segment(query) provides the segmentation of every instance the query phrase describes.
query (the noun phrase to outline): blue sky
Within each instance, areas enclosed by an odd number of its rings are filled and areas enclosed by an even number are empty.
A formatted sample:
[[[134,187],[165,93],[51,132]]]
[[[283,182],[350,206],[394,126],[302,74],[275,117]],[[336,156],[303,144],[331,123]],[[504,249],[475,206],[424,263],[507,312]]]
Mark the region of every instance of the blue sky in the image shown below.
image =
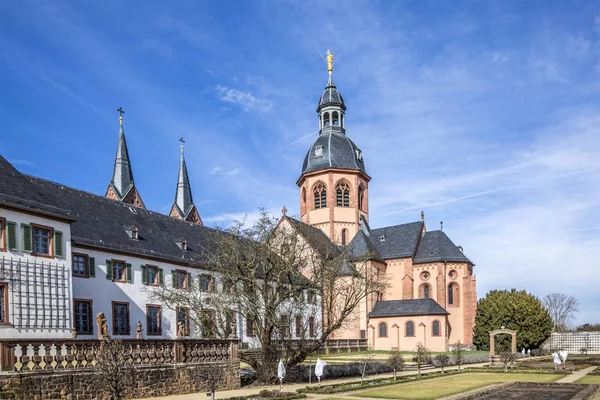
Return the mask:
[[[579,298],[581,305],[576,323],[600,322],[600,171],[600,4],[593,1],[350,1],[346,2],[271,1],[202,2],[194,1],[69,2],[53,1],[0,2],[0,153],[22,171],[103,195],[111,178],[118,131],[118,106],[125,108],[125,129],[137,187],[148,208],[163,212],[170,210],[176,185],[180,135],[186,139],[186,154],[195,202],[206,225],[226,225],[233,219],[255,214],[260,206],[277,213],[284,204],[294,214],[299,209],[296,183],[304,155],[317,134],[316,102],[328,78],[320,54],[329,48],[340,57],[333,76],[347,103],[347,134],[361,147],[370,176],[370,215],[373,228],[416,220],[424,209],[429,230],[438,229],[443,219],[445,232],[475,261],[479,296],[494,288],[523,288],[539,296],[560,291]]]

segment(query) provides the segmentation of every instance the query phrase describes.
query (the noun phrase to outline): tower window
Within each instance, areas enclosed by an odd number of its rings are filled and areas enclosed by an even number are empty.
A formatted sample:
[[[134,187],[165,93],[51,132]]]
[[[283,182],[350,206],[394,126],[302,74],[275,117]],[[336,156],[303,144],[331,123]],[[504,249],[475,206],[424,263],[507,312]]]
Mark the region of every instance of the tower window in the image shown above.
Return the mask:
[[[324,113],[323,118],[323,126],[326,127],[331,125],[330,117],[329,113]]]
[[[457,306],[459,306],[459,287],[457,283],[452,283],[448,285],[448,305]]]
[[[335,126],[340,126],[340,124],[339,113],[336,111],[332,113],[332,125]]]
[[[337,185],[336,193],[337,191],[337,206],[340,207],[349,207],[349,195],[350,191],[349,186],[346,182],[342,182]]]
[[[342,235],[341,242],[342,240],[342,245],[346,245],[347,243],[347,229],[343,229],[342,231]]]
[[[324,184],[320,183],[315,187],[314,191],[315,207],[316,209],[325,208],[327,203],[326,196],[326,188]]]
[[[303,187],[302,190],[302,201],[305,202],[306,202],[306,188]]]
[[[360,185],[358,191],[358,204],[359,210],[363,210],[364,189],[362,186],[363,185]]]

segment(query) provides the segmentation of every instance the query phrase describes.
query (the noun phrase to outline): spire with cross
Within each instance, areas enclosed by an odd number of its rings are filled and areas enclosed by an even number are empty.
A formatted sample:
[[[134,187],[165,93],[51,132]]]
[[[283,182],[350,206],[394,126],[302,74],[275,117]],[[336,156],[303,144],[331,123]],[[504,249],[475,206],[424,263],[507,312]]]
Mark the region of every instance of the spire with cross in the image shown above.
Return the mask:
[[[181,152],[183,153],[185,141],[183,137],[180,137],[179,140],[181,144],[180,145]]]

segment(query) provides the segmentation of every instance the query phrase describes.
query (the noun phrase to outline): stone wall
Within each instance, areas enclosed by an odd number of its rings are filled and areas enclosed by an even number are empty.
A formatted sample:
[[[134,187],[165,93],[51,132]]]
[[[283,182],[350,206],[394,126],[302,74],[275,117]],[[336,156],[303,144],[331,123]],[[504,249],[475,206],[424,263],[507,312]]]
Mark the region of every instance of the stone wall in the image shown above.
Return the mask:
[[[49,399],[72,400],[106,400],[110,398],[103,393],[93,369],[83,370],[45,371],[0,375],[0,400],[44,400]],[[202,364],[169,365],[159,366],[140,366],[133,368],[132,383],[128,385],[125,398],[140,398],[192,393],[207,391],[206,381],[199,377],[200,369],[208,367],[224,369],[225,377],[220,385],[219,390],[239,388],[240,384],[239,363],[228,364],[218,363],[206,363]]]

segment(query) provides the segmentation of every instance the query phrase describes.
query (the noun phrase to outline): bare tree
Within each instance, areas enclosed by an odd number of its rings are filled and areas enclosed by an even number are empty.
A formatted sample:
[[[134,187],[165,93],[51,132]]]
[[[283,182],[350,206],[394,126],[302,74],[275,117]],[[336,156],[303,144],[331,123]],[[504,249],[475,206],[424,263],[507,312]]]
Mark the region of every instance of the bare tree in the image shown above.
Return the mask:
[[[458,370],[461,371],[461,365],[464,364],[465,354],[465,346],[459,341],[457,341],[457,342],[453,344],[453,348],[452,353],[454,357],[455,361],[455,363],[458,367]]]
[[[515,354],[509,351],[504,351],[500,353],[500,358],[504,365],[504,371],[507,372],[508,365],[513,363],[516,358]]]
[[[434,361],[437,366],[441,367],[441,372],[444,373],[444,368],[448,365],[450,361],[450,357],[446,354],[442,353],[443,354],[439,354],[434,357]]]
[[[228,337],[235,326],[236,318],[242,321],[240,335],[250,336],[259,355],[252,363],[259,381],[268,382],[274,378],[277,364],[281,358],[288,369],[323,347],[334,331],[347,326],[357,317],[357,307],[368,299],[373,299],[388,287],[387,282],[367,261],[368,257],[356,257],[333,243],[319,243],[309,236],[315,229],[284,216],[279,222],[263,211],[260,217],[254,224],[237,223],[225,231],[212,231],[207,234],[206,247],[196,250],[202,255],[198,267],[211,272],[210,284],[189,282],[187,290],[181,290],[168,283],[162,287],[149,289],[149,296],[172,310],[186,309],[195,335]]]
[[[417,368],[418,376],[421,376],[421,370],[422,366],[430,361],[430,354],[428,349],[422,343],[418,343],[416,349],[416,351],[415,360],[417,364]]]
[[[572,296],[567,295],[563,293],[552,293],[545,296],[542,300],[544,306],[552,318],[554,325],[554,330],[559,331],[565,331],[569,329],[569,326],[578,311],[579,303],[577,299]]]
[[[372,362],[374,358],[374,353],[370,350],[372,349],[368,349],[363,355],[360,361],[361,367],[361,384],[365,383],[364,382],[365,377],[371,362]]]
[[[126,389],[132,380],[133,368],[128,365],[125,355],[125,349],[122,340],[106,338],[102,340],[97,356],[96,372],[99,386],[103,390],[110,396],[110,400],[120,400],[124,399]]]
[[[389,363],[393,370],[394,376],[394,380],[398,379],[397,378],[397,371],[402,371],[404,367],[404,360],[403,356],[399,350],[395,350],[390,353],[388,360],[388,364]]]

